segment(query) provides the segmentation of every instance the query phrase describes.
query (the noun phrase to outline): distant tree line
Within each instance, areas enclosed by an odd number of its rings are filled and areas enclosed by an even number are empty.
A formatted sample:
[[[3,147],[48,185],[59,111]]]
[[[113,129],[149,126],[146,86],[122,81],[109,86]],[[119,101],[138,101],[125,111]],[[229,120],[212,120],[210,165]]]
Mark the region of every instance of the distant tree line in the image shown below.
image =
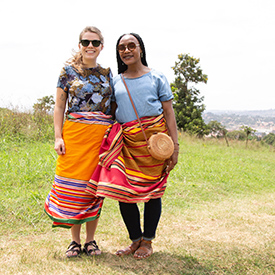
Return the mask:
[[[241,126],[239,130],[228,131],[220,122],[216,121],[210,121],[207,125],[207,126],[209,130],[209,135],[210,137],[221,138],[225,138],[227,144],[229,147],[228,139],[235,140],[246,141],[246,146],[248,145],[248,141],[251,140],[261,140],[261,138],[257,137],[255,134],[256,130],[250,127],[245,125]],[[262,140],[269,145],[275,146],[275,134],[273,133],[269,133],[269,134],[263,137]]]
[[[175,78],[174,82],[171,84],[171,88],[174,94],[174,109],[178,128],[180,130],[199,137],[210,136],[208,137],[224,138],[229,147],[229,139],[244,140],[247,147],[249,139],[259,139],[254,135],[256,130],[248,126],[249,123],[241,126],[239,130],[228,131],[225,126],[216,120],[211,120],[206,124],[202,115],[205,108],[203,101],[204,98],[200,96],[200,91],[193,86],[194,84],[201,83],[207,83],[208,79],[207,75],[203,73],[199,65],[200,59],[192,57],[187,54],[178,54],[178,60],[172,68],[174,70]],[[263,141],[270,145],[275,146],[275,134],[270,133],[262,139]],[[252,118],[247,116],[247,122],[251,122]],[[240,116],[236,116],[235,119],[238,120]]]
[[[265,116],[255,115],[251,111],[246,114],[228,113],[216,114],[211,112],[203,113],[203,118],[206,123],[215,120],[220,122],[228,128],[232,128],[232,126],[237,125],[249,125],[256,128],[261,127],[266,127],[275,126],[275,114],[273,117],[272,114],[272,110],[270,110]]]

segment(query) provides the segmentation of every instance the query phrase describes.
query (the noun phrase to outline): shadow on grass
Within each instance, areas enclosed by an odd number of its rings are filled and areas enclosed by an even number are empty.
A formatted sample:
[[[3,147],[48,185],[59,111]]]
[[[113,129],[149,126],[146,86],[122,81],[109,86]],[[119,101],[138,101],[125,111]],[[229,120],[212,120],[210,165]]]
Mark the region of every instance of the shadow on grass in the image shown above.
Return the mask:
[[[92,260],[93,264],[100,268],[101,267],[107,267],[112,270],[118,274],[141,274],[145,275],[150,274],[156,274],[160,275],[169,274],[174,274],[178,275],[183,274],[210,274],[213,270],[212,268],[203,266],[196,258],[187,255],[183,256],[182,255],[160,252],[156,252],[150,257],[146,259],[138,260],[133,258],[133,255],[123,256],[125,257],[119,257],[108,252],[101,255],[102,256],[97,256],[89,257],[83,254],[80,258],[74,259],[78,262],[86,262]]]
[[[133,258],[132,256],[116,259],[116,264],[112,267],[123,274],[123,272],[127,272],[135,274],[179,274],[207,274],[211,271],[205,267],[201,265],[197,259],[191,256],[166,253],[162,252],[155,252],[150,258],[139,260]]]

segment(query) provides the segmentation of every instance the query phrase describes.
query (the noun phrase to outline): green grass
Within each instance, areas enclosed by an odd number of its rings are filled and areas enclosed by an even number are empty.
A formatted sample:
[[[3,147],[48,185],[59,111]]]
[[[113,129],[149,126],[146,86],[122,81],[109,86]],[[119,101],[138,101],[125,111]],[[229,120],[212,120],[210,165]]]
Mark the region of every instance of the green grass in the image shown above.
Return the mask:
[[[1,163],[0,170],[1,177],[0,181],[1,189],[1,194],[0,215],[2,224],[1,229],[8,230],[10,234],[23,234],[27,233],[25,226],[30,226],[35,230],[40,231],[41,221],[46,221],[44,214],[41,210],[43,207],[43,201],[47,192],[51,185],[51,179],[54,172],[54,168],[56,157],[53,151],[53,147],[50,143],[26,142],[15,143],[13,142],[0,141],[0,159]],[[22,225],[18,229],[17,224]]]
[[[245,149],[245,143],[231,142],[229,147],[220,141],[210,140],[200,140],[182,135],[180,139],[180,155],[178,164],[170,175],[167,189],[163,198],[163,210],[156,237],[153,243],[154,254],[146,260],[138,261],[131,256],[120,258],[114,255],[115,251],[129,244],[127,232],[120,216],[117,202],[110,200],[105,201],[96,235],[96,239],[103,252],[102,256],[89,258],[84,256],[78,259],[67,260],[64,253],[70,241],[70,231],[65,229],[51,229],[51,222],[42,209],[45,198],[51,187],[54,174],[56,157],[52,142],[44,142],[22,140],[18,141],[3,138],[0,142],[0,222],[0,253],[1,257],[0,274],[171,274],[275,274],[275,268],[275,199],[275,154],[274,149],[257,143],[249,143]],[[82,238],[86,234],[83,227]]]
[[[7,140],[16,142],[21,141],[42,141],[46,142],[53,139],[54,135],[53,119],[53,115],[49,114],[44,111],[33,111],[35,112],[27,111],[23,112],[14,107],[10,109],[4,108],[0,108],[0,136],[3,140]]]

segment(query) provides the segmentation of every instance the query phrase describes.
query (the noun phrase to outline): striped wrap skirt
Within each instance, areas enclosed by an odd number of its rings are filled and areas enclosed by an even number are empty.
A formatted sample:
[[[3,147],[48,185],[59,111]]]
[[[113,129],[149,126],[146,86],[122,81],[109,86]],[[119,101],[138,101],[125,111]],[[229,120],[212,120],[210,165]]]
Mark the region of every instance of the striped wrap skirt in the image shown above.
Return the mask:
[[[58,155],[55,177],[50,191],[46,199],[44,207],[45,211],[53,222],[53,227],[61,227],[70,228],[75,224],[80,224],[97,219],[100,215],[101,210],[104,200],[84,191],[99,161],[99,152],[102,141],[107,128],[113,123],[111,117],[99,112],[82,112],[69,114],[64,124],[62,133],[65,144],[65,155]]]
[[[98,197],[105,197],[128,203],[146,202],[150,200],[162,197],[165,192],[168,174],[165,171],[167,162],[154,159],[148,152],[147,144],[145,140],[141,129],[137,120],[122,124],[114,123],[107,131],[104,137],[100,151],[100,162],[87,185],[86,192]],[[155,117],[150,117],[140,118],[145,132],[148,139],[155,132],[167,133],[166,123],[163,115]]]

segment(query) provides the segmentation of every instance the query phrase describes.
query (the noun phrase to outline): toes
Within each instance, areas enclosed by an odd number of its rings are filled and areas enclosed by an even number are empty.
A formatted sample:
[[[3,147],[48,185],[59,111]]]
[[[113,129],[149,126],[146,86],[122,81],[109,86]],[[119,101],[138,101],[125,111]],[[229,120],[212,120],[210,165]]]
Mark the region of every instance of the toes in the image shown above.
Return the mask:
[[[140,253],[136,255],[136,258],[142,259],[147,257],[150,255],[146,254],[142,254]]]
[[[67,258],[68,257],[77,256],[77,252],[74,252],[70,251],[66,253]]]
[[[101,251],[100,250],[97,250],[89,252],[89,256],[96,256],[101,255]]]
[[[117,257],[118,256],[122,256],[123,254],[124,253],[120,250],[116,252]]]
[[[98,256],[99,255],[101,255],[101,251],[99,250],[97,250],[93,253]]]

